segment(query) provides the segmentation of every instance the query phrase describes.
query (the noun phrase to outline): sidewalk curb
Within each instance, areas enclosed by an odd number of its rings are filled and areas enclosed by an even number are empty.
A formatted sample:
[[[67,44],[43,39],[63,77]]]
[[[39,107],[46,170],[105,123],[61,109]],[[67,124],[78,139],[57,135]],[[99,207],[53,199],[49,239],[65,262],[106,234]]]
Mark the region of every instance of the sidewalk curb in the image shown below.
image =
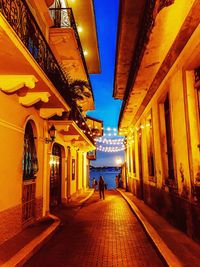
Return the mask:
[[[156,248],[158,252],[161,256],[165,262],[167,266],[174,267],[182,267],[183,265],[180,261],[176,256],[169,248],[164,242],[155,229],[147,220],[142,214],[135,204],[120,190],[118,189],[116,189],[123,197],[127,202],[134,213],[142,225],[145,231],[152,241]]]
[[[82,203],[88,200],[94,193],[94,189],[92,190],[91,191],[84,199],[83,199],[78,202],[81,203]]]
[[[33,254],[38,250],[39,250],[42,245],[44,245],[45,242],[49,240],[49,239],[54,233],[57,229],[60,224],[60,219],[57,217],[53,215],[49,215],[54,221],[51,226],[50,226],[39,235],[35,238],[29,243],[15,254],[15,255],[2,265],[1,264],[2,267],[21,266],[29,259],[30,259]]]

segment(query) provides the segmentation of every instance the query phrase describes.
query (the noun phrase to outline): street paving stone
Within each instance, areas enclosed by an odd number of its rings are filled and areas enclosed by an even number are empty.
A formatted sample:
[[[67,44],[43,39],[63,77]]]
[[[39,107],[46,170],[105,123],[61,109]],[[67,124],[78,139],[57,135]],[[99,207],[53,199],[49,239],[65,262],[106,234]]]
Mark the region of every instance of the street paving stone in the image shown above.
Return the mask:
[[[86,202],[80,206],[66,207],[56,211],[56,215],[60,217],[62,221],[62,225],[60,229],[44,247],[27,262],[24,266],[47,267],[55,266],[62,267],[136,267],[150,266],[154,267],[164,266],[155,249],[135,216],[130,209],[126,202],[116,190],[107,190],[105,200],[100,200],[97,192]]]

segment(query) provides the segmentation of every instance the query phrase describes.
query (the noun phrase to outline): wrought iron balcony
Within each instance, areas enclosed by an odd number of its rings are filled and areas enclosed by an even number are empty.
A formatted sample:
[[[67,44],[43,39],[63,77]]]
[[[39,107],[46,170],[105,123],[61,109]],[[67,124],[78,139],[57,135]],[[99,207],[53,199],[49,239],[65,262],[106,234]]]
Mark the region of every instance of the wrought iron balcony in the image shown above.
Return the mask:
[[[85,71],[85,72],[87,76],[88,82],[90,86],[92,89],[90,80],[86,63],[82,47],[77,29],[74,17],[73,12],[71,8],[50,8],[50,14],[54,22],[54,26],[52,27],[59,28],[73,28],[81,56]]]
[[[51,81],[68,104],[70,105],[70,101],[67,95],[68,82],[65,77],[62,70],[59,65],[45,38],[27,4],[25,0],[0,0],[0,11],[13,29],[26,47],[36,61]]]

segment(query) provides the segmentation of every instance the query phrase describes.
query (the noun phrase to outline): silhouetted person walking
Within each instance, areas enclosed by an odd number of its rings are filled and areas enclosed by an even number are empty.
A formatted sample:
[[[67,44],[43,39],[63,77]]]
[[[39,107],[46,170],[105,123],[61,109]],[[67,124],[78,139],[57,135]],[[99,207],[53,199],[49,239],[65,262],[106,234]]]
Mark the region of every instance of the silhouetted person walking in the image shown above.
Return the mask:
[[[115,180],[116,184],[116,188],[120,187],[119,186],[119,178],[117,174]]]
[[[102,176],[100,176],[99,181],[99,188],[100,200],[101,198],[105,199],[104,191],[105,185],[105,184],[104,180]]]

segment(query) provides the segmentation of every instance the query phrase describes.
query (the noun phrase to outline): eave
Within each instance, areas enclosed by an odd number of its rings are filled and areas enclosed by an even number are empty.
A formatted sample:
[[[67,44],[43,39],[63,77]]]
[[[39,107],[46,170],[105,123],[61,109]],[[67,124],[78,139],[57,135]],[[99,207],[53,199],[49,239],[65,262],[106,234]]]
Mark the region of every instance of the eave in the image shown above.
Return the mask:
[[[162,10],[157,4],[165,1],[157,1],[152,13],[152,25],[146,33],[146,43],[145,41],[141,50],[137,45],[136,49],[140,49],[140,53],[137,52],[132,58],[135,65],[133,64],[128,75],[129,76],[125,93],[118,126],[121,130],[121,134],[125,133],[130,125],[134,125],[138,120],[151,99],[170,70],[187,43],[192,34],[200,23],[198,14],[199,6],[199,1],[193,1],[184,5],[181,1],[177,0],[173,5],[173,1],[168,2],[169,8],[161,4]],[[179,21],[174,25],[174,18],[176,14],[179,18]]]
[[[88,72],[91,74],[97,74],[101,72],[100,65],[100,61],[98,44],[97,29],[96,30],[95,12],[93,2],[92,0],[82,0],[76,1],[68,0],[67,2],[69,7],[71,7],[73,11],[76,23],[76,25],[82,28],[82,32],[79,32],[79,35],[83,49],[87,51],[88,53],[85,57],[86,63],[88,68]]]
[[[128,77],[129,72],[132,65],[132,60],[136,48],[138,37],[140,33],[141,24],[145,6],[145,0],[135,1],[129,0],[124,1],[120,1],[117,38],[117,45],[115,63],[115,70],[114,85],[113,96],[114,98],[123,100],[125,94]]]

